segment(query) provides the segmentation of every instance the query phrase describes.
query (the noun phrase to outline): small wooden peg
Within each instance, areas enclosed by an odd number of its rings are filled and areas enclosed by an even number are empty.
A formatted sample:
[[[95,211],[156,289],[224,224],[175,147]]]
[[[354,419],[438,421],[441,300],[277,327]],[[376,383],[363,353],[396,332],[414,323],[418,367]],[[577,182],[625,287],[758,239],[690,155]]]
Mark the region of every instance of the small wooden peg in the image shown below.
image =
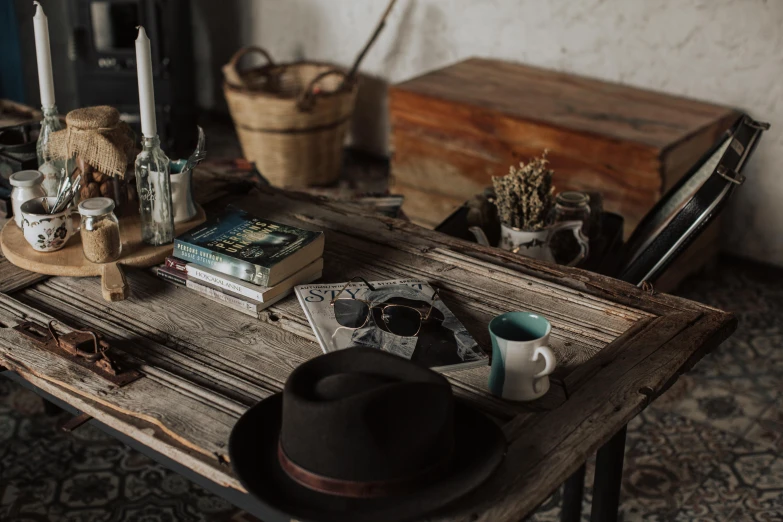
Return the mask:
[[[107,263],[102,266],[102,294],[105,300],[112,302],[124,300],[129,296],[129,287],[124,273],[121,267],[116,263]]]

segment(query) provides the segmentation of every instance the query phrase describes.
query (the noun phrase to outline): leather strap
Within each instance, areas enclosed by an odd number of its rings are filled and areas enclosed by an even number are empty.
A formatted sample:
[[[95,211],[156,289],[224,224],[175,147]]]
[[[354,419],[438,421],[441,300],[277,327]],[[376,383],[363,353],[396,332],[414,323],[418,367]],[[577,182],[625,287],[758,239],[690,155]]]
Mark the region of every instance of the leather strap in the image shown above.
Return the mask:
[[[292,462],[283,449],[281,441],[279,441],[277,452],[279,463],[286,474],[297,483],[312,490],[331,495],[353,498],[371,498],[384,497],[408,493],[441,477],[447,472],[451,461],[451,452],[439,462],[413,475],[399,479],[384,481],[353,481],[328,477],[312,472]]]

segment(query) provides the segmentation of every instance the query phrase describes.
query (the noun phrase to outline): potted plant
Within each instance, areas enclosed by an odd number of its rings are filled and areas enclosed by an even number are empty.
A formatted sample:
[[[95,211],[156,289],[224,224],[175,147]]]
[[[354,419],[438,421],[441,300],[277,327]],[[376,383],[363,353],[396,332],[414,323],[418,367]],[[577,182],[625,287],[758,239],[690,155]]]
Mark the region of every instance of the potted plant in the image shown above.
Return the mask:
[[[546,150],[541,157],[532,159],[526,164],[520,161],[519,168],[511,166],[506,176],[492,178],[495,194],[495,203],[500,221],[501,233],[500,247],[504,249],[538,259],[554,262],[550,242],[555,233],[564,230],[572,230],[580,246],[580,253],[568,265],[574,265],[587,255],[587,239],[581,234],[582,221],[565,221],[549,226],[547,221],[551,211],[555,204],[554,188],[552,181],[554,172],[549,166]]]

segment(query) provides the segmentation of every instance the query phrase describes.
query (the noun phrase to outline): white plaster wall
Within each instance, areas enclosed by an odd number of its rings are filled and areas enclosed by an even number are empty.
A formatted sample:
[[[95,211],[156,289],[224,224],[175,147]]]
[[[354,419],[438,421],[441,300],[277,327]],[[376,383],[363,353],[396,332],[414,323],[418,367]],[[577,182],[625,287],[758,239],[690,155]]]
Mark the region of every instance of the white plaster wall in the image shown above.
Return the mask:
[[[354,128],[354,143],[371,150],[385,151],[388,134],[383,81],[398,82],[471,56],[501,58],[735,106],[772,125],[747,170],[747,181],[734,196],[725,219],[725,250],[783,266],[783,99],[783,0],[399,0],[387,26],[363,64],[362,71],[380,81],[370,81],[359,106],[360,116]],[[371,31],[387,0],[224,0],[215,4],[241,11],[239,27],[229,28],[233,37],[268,48],[278,60],[304,57],[349,65]],[[219,104],[219,89],[212,88],[217,97],[202,96],[203,105]],[[201,63],[201,75],[206,79],[210,74]]]

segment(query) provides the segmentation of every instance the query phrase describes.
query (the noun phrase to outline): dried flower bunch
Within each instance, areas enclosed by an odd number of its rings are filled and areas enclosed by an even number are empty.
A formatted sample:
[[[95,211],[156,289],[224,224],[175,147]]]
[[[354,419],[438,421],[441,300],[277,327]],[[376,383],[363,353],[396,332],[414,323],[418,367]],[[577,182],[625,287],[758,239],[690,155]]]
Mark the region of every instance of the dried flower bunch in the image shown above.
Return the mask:
[[[526,163],[520,161],[519,168],[511,167],[508,175],[501,177],[492,177],[496,198],[496,205],[501,223],[524,231],[534,231],[543,229],[546,225],[547,217],[555,202],[554,189],[552,182],[553,170],[548,167],[549,162],[546,158],[546,150],[540,158],[535,158]]]

